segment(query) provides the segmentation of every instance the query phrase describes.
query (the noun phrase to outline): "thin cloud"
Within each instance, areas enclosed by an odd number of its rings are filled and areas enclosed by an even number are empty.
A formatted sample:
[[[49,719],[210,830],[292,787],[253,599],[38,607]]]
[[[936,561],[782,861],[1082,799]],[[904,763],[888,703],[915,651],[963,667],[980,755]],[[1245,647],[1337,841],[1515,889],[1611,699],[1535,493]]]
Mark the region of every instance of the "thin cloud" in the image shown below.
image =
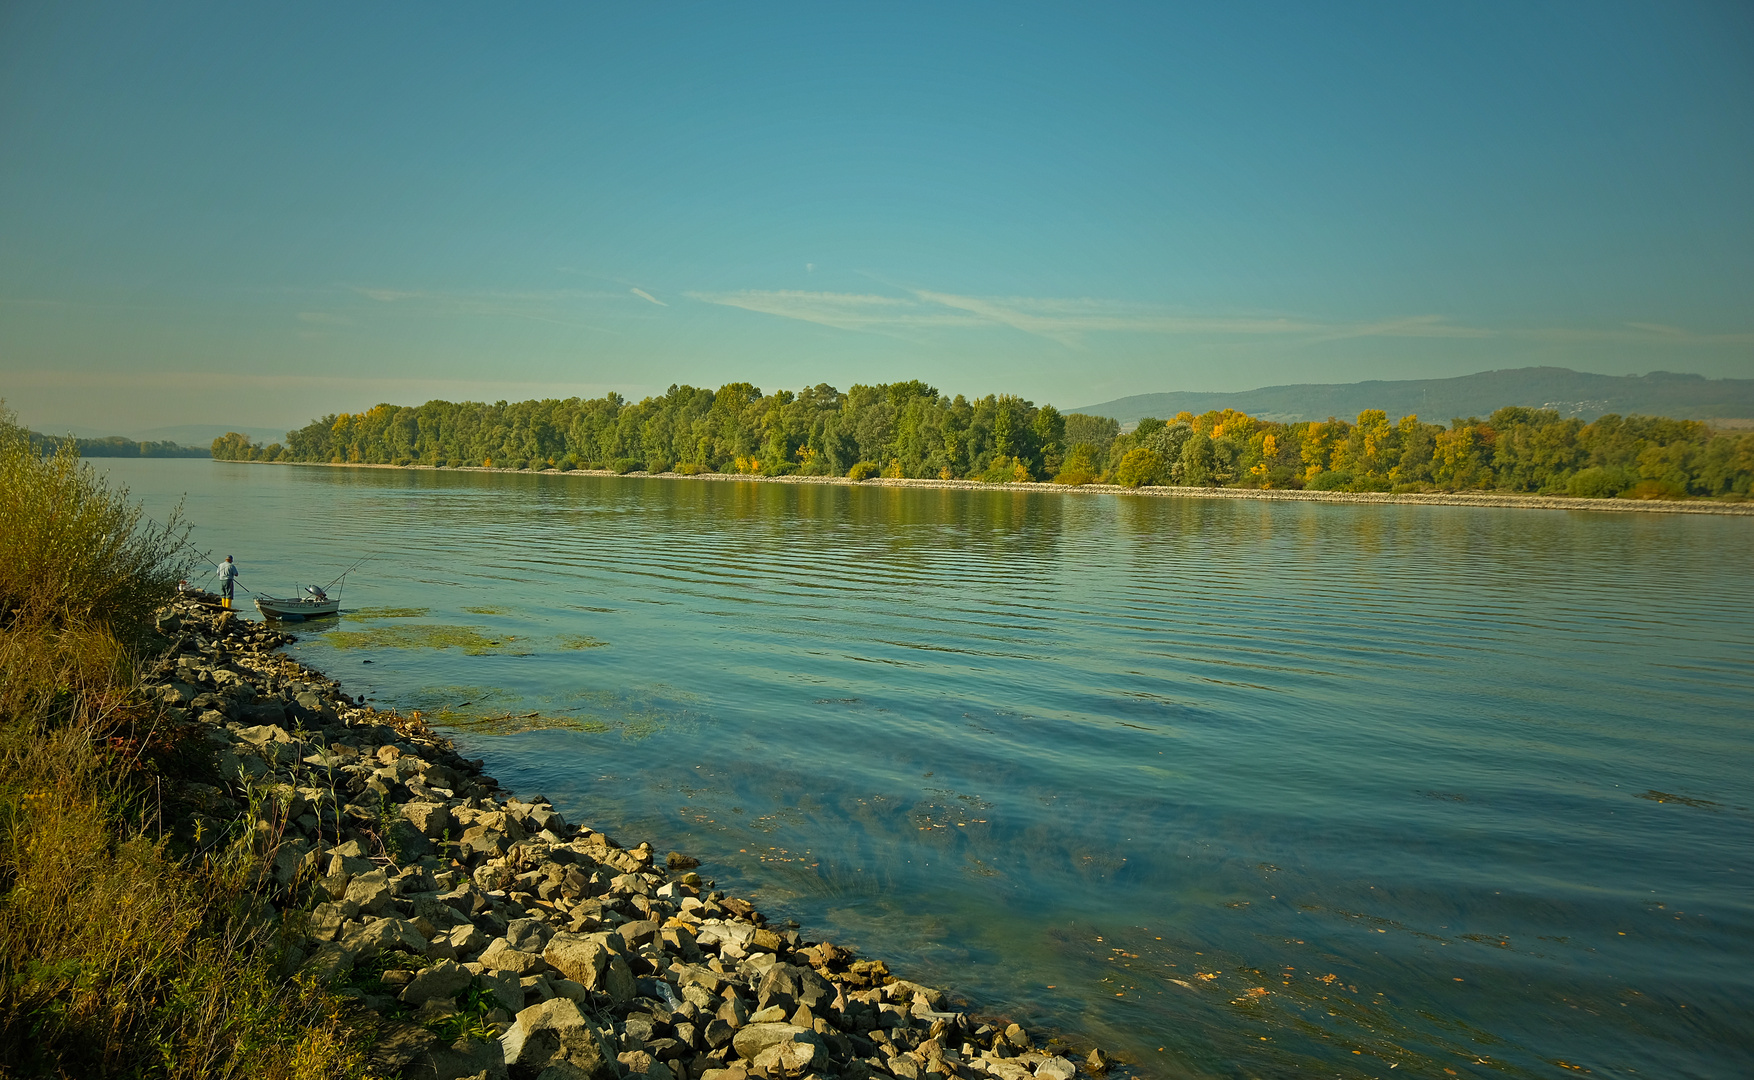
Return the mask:
[[[867,294],[847,294],[783,290],[779,291],[744,290],[724,293],[688,292],[688,297],[699,301],[843,329],[861,331],[880,331],[926,327],[977,327],[989,324],[986,320],[933,308],[908,299]]]
[[[1676,327],[1661,324],[1628,322],[1618,327],[1592,328],[1542,328],[1508,331],[1508,336],[1550,343],[1656,344],[1683,346],[1717,346],[1754,344],[1754,332],[1703,334]]]
[[[637,296],[653,304],[660,306],[668,306],[666,303],[658,299],[648,292],[637,287],[634,287],[629,289],[633,295]]]
[[[1089,333],[1118,333],[1175,336],[1300,336],[1314,340],[1363,336],[1438,337],[1480,337],[1492,332],[1449,324],[1437,316],[1420,316],[1366,323],[1342,324],[1275,316],[1191,315],[1153,306],[1087,298],[981,297],[915,289],[907,297],[817,292],[747,290],[719,293],[688,293],[691,299],[854,331],[880,332],[931,327],[1014,330],[1078,349]]]

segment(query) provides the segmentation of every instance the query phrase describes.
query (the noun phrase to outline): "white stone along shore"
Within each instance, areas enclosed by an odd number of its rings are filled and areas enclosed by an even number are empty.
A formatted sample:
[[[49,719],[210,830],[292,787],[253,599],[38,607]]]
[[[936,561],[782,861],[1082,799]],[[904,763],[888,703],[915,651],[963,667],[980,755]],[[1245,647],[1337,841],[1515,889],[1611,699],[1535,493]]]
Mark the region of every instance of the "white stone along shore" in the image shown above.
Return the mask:
[[[1026,492],[1171,498],[1201,498],[1365,504],[1433,505],[1612,512],[1681,513],[1754,517],[1754,502],[1730,502],[1713,499],[1624,499],[1471,492],[1389,493],[1174,486],[1143,486],[1135,488],[1105,484],[1068,485],[1049,482],[1016,482],[997,484],[968,480],[902,479],[873,477],[863,480],[826,476],[773,476],[713,473],[687,474],[636,471],[622,474],[607,470],[516,470],[475,466],[447,467],[353,463],[283,462],[233,462],[239,464],[274,465],[528,475],[657,478],[671,480]]]
[[[274,652],[293,637],[219,609],[203,594],[192,594],[161,614],[158,629],[173,641],[145,679],[147,691],[206,734],[218,782],[190,784],[186,801],[198,807],[186,825],[196,845],[254,831],[269,861],[267,893],[281,923],[287,973],[302,972],[340,988],[375,1030],[374,1065],[381,1073],[425,1080],[736,1080],[822,1077],[826,1080],[1066,1080],[1108,1072],[1109,1061],[1099,1048],[1078,1057],[1059,1039],[1039,1045],[1021,1026],[961,1008],[942,991],[893,976],[884,963],[770,923],[751,904],[718,891],[696,873],[697,860],[643,843],[630,849],[592,828],[567,822],[544,798],[515,799],[418,718],[372,709],[342,693],[339,684]]]

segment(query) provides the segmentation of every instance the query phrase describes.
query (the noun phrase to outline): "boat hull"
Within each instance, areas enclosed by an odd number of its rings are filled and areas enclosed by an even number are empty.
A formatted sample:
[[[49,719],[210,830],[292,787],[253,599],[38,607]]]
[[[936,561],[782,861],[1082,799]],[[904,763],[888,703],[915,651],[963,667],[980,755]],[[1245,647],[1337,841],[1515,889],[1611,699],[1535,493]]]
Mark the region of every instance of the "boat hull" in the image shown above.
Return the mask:
[[[320,601],[295,598],[283,599],[260,597],[254,601],[256,608],[267,618],[285,621],[302,621],[306,619],[336,614],[339,607],[340,600],[328,600]]]

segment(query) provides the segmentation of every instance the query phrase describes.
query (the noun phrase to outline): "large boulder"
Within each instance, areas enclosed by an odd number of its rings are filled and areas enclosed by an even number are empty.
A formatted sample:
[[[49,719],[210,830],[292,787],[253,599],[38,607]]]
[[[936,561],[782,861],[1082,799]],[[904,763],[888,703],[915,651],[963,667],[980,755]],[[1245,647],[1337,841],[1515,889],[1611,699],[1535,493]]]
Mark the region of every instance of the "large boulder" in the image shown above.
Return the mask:
[[[586,1020],[574,1001],[558,997],[518,1012],[516,1021],[500,1040],[503,1059],[514,1077],[533,1077],[548,1067],[565,1064],[581,1071],[591,1080],[615,1080],[619,1068],[614,1059],[606,1055],[598,1031]]]

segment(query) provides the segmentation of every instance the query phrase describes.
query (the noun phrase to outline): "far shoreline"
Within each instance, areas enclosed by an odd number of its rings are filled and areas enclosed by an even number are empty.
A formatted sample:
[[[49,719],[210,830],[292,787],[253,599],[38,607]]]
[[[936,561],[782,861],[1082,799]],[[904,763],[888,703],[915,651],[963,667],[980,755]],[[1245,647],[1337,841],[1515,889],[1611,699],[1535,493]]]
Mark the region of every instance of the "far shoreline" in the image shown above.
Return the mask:
[[[461,466],[457,467],[331,462],[247,461],[211,458],[231,464],[295,466],[543,476],[582,476],[720,482],[738,482],[1008,492],[1047,492],[1067,494],[1141,496],[1155,498],[1201,498],[1365,504],[1429,505],[1610,512],[1672,513],[1754,517],[1754,501],[1600,499],[1484,492],[1476,494],[1455,492],[1401,493],[1314,491],[1299,489],[1275,489],[1144,486],[1135,488],[1108,484],[1063,485],[1046,481],[989,483],[983,481],[871,477],[861,480],[833,476],[651,473],[643,471],[620,473],[605,469],[541,470]]]

